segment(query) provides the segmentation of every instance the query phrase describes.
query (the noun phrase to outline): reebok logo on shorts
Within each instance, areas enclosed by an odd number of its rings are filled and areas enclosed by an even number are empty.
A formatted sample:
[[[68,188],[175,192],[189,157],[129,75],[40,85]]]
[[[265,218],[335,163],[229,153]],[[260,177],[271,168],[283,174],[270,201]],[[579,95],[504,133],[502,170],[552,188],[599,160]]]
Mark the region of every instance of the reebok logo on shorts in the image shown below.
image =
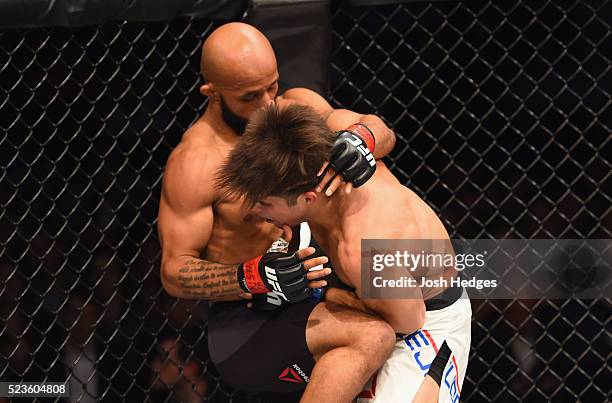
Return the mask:
[[[279,376],[278,379],[284,381],[294,383],[301,383],[308,382],[309,378],[301,369],[296,363],[291,366],[284,369]]]

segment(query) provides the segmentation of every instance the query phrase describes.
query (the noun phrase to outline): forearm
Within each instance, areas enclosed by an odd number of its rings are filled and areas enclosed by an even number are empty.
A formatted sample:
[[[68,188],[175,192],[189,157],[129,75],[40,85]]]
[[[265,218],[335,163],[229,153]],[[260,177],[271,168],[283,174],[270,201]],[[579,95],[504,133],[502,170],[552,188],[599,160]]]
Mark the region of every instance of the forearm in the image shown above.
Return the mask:
[[[215,301],[241,300],[239,295],[243,292],[237,280],[237,275],[238,265],[232,264],[225,264],[198,259],[191,257],[186,257],[181,259],[177,259],[173,262],[168,262],[162,266],[162,283],[166,291],[175,297],[189,299],[205,299]]]
[[[373,315],[379,316],[395,329],[396,333],[410,334],[417,330],[423,326],[425,312],[424,303],[419,300],[370,300],[362,301],[354,292],[332,287],[327,290],[325,297],[325,301],[339,304]]]
[[[423,300],[413,299],[378,299],[374,300],[365,300],[364,302],[367,307],[378,314],[382,318],[398,333],[405,334],[411,334],[423,326],[425,318],[425,306]]]
[[[379,159],[389,154],[393,150],[396,139],[395,134],[378,116],[372,115],[362,115],[358,123],[361,123],[365,125],[371,130],[374,135],[375,141],[375,148],[373,154],[376,159]]]

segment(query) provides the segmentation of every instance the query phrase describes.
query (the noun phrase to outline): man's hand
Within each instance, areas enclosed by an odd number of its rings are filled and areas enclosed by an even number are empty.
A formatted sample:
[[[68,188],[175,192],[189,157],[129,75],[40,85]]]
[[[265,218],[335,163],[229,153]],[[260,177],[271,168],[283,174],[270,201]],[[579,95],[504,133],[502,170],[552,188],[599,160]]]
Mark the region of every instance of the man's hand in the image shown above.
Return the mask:
[[[339,132],[331,154],[330,162],[325,164],[319,172],[318,176],[326,172],[316,189],[319,193],[327,186],[326,195],[331,196],[336,189],[344,182],[345,184],[345,192],[350,193],[352,187],[358,187],[364,184],[374,173],[376,169],[376,162],[372,153],[375,147],[375,141],[372,133],[367,126],[360,124],[355,124]]]
[[[328,268],[318,269],[311,271],[314,267],[320,266],[328,262],[328,258],[324,256],[320,256],[307,259],[303,262],[303,272],[308,283],[308,289],[304,290],[310,295],[309,289],[314,289],[323,287],[327,285],[327,281],[321,279],[330,274],[332,269]],[[247,299],[254,301],[247,304],[247,308],[252,308],[256,310],[271,311],[289,303],[276,293],[276,291],[272,291],[265,293],[257,293],[253,294],[248,292],[240,294],[240,298]],[[291,227],[287,225],[283,225],[283,233],[282,237],[275,241],[269,249],[267,253],[287,252],[293,243],[297,247],[300,243],[299,239],[293,239],[293,232]],[[316,252],[313,247],[308,247],[296,252],[298,256],[304,259]]]
[[[238,268],[238,280],[241,287],[246,293],[255,294],[264,294],[274,291],[281,300],[290,303],[302,301],[310,297],[309,288],[321,287],[324,281],[317,281],[309,284],[309,281],[318,279],[328,274],[325,270],[309,273],[310,268],[327,263],[328,258],[324,256],[308,259],[306,258],[315,252],[315,248],[309,247],[293,253],[271,252],[246,262]]]
[[[274,292],[270,292],[265,294],[252,294],[248,293],[242,294],[242,297],[253,300],[247,304],[247,307],[259,311],[271,311],[288,304]],[[332,273],[330,268],[324,268],[324,269],[312,271],[307,273],[306,277],[309,281],[308,289],[318,289],[327,286],[327,281],[321,279]]]
[[[280,307],[289,303],[281,298],[275,291],[269,291],[271,292],[258,294],[245,293],[241,294],[241,298],[253,300],[247,304],[247,308],[251,308],[258,311],[272,311]],[[315,258],[304,260],[304,270],[309,289],[321,288],[327,286],[327,281],[322,279],[332,273],[329,267],[319,270],[308,271],[312,268],[322,264],[327,263],[327,256],[320,256]],[[314,248],[309,247],[296,252],[300,254],[304,253],[307,257],[314,253]],[[310,295],[310,289],[306,293]]]

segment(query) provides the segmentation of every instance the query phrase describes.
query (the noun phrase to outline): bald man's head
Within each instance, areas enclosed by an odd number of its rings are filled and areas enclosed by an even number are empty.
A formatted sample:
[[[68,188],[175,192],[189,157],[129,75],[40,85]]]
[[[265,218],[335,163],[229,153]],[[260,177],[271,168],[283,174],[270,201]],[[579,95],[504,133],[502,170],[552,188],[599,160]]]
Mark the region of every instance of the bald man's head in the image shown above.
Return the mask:
[[[228,23],[213,31],[203,44],[201,64],[202,72],[205,82],[200,88],[201,93],[209,98],[207,109],[208,116],[221,118],[227,127],[237,134],[241,134],[244,130],[246,123],[253,112],[262,107],[274,102],[278,91],[278,74],[275,55],[270,43],[264,35],[254,27],[243,23]]]
[[[245,23],[233,22],[224,25],[213,31],[205,41],[202,48],[201,71],[205,81],[212,83],[220,87],[238,87],[244,85],[248,85],[264,76],[276,73],[276,59],[272,46],[266,37],[254,27]]]

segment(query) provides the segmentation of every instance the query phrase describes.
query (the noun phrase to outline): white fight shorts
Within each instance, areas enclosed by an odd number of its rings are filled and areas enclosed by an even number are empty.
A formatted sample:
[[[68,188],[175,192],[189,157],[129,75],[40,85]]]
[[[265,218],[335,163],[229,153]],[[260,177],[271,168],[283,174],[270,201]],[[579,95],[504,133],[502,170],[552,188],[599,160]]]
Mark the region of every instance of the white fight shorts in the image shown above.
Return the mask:
[[[452,352],[451,356],[442,374],[438,402],[459,402],[461,390],[467,367],[471,340],[471,305],[467,293],[463,290],[463,296],[449,306],[438,310],[426,311],[425,322],[422,329],[410,335],[398,339],[394,349],[389,358],[383,366],[371,379],[357,398],[357,403],[410,403],[421,384],[440,346],[446,341]]]

